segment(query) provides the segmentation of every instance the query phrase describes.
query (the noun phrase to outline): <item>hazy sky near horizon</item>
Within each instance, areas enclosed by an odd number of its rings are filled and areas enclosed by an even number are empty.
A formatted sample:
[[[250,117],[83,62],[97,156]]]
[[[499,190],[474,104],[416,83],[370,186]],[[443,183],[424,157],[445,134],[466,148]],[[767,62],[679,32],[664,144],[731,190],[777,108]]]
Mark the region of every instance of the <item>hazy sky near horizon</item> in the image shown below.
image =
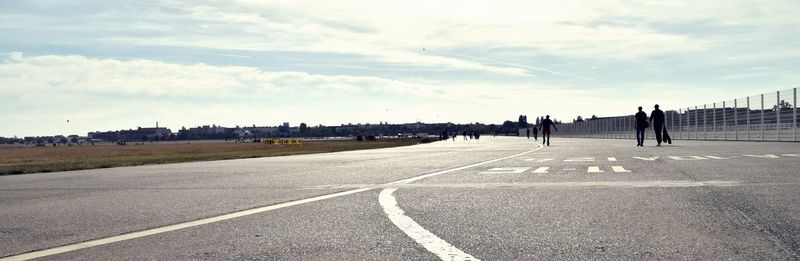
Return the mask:
[[[160,125],[176,129],[201,125],[277,125],[283,122],[334,125],[342,123],[467,122],[499,123],[525,113],[531,118],[547,114],[564,121],[580,116],[610,116],[633,113],[635,106],[677,108],[792,88],[800,85],[800,0],[660,1],[585,0],[545,1],[267,1],[245,0],[219,1],[0,1],[0,136],[67,134],[86,135],[87,131],[124,129]]]

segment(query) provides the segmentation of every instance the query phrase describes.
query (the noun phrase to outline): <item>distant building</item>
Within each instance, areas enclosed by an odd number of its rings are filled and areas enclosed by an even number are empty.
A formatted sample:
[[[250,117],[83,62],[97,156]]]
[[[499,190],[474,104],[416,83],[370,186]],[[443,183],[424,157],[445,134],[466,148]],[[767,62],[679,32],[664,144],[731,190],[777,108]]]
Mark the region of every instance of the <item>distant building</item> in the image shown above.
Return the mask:
[[[161,140],[173,133],[170,129],[161,127],[156,127],[142,128],[140,127],[135,130],[131,129],[127,130],[100,132],[91,132],[87,135],[89,139],[97,139],[105,141],[132,141],[155,140]]]

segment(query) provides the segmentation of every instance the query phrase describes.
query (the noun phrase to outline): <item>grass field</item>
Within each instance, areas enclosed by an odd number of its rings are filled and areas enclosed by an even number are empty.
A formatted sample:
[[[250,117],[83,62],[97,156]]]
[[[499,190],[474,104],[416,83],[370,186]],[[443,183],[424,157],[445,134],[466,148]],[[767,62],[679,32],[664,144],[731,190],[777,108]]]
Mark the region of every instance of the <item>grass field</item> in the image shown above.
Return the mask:
[[[417,144],[424,141],[419,139],[387,139],[377,141],[359,142],[347,140],[331,141],[305,141],[302,146],[294,145],[268,145],[256,143],[213,142],[197,143],[181,143],[130,145],[126,146],[102,145],[95,146],[0,148],[0,175],[7,175],[61,171],[156,164],[232,159],[280,156],[383,148],[412,145]]]

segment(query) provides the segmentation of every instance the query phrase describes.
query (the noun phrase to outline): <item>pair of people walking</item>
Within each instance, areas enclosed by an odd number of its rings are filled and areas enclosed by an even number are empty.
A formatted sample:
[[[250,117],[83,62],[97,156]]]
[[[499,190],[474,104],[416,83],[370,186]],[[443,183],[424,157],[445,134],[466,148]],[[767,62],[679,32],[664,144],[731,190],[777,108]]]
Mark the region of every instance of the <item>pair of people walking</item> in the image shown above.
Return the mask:
[[[655,133],[657,144],[660,147],[663,141],[667,142],[671,145],[671,139],[668,134],[665,123],[665,117],[664,112],[659,109],[659,105],[656,104],[648,120],[647,114],[643,111],[641,106],[638,107],[638,111],[635,115],[637,146],[644,146],[643,144],[645,137],[645,129],[652,125]]]

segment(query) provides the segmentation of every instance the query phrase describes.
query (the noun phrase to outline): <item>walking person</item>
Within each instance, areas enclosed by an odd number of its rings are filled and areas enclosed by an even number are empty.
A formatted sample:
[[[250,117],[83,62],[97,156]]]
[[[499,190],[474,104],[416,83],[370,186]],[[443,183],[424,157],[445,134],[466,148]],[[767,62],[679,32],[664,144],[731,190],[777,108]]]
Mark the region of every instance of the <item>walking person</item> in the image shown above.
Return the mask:
[[[650,118],[650,123],[653,127],[655,134],[658,148],[660,147],[662,142],[662,133],[664,130],[665,116],[663,112],[659,108],[659,104],[654,105],[654,109],[651,113]]]
[[[533,134],[533,138],[534,136],[535,141],[538,141],[538,128],[537,126],[533,126],[532,132]]]
[[[545,144],[550,147],[550,136],[551,132],[550,128],[552,127],[556,131],[558,131],[554,124],[549,115],[546,115],[546,119],[545,119],[541,122],[542,126],[542,128],[543,145]]]
[[[643,143],[645,138],[645,130],[648,126],[648,118],[645,112],[643,111],[641,106],[639,106],[638,111],[635,115],[635,124],[636,130],[637,146],[643,147]]]
[[[531,129],[529,128],[526,129],[527,139],[530,139],[531,137]]]

